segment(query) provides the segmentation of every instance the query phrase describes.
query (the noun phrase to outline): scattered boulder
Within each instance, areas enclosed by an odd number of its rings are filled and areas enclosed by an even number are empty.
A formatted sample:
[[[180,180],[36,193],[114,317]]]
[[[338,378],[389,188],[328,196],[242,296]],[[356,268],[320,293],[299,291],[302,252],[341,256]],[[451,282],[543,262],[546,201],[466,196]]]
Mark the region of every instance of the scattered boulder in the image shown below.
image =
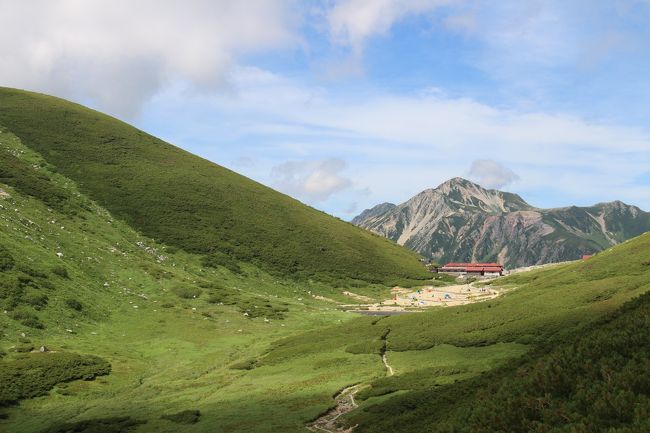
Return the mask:
[[[39,352],[44,353],[51,351],[44,345],[40,347]]]

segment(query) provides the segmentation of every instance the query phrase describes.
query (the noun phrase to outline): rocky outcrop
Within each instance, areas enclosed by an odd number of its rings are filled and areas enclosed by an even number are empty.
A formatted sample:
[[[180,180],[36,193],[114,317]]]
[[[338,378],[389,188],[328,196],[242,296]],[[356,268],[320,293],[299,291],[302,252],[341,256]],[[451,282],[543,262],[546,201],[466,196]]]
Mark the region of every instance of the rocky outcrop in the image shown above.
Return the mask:
[[[621,202],[603,203],[590,207],[573,207],[554,209],[539,209],[530,205],[517,195],[496,190],[489,190],[462,178],[454,178],[433,189],[425,190],[406,202],[397,206],[386,203],[365,211],[351,221],[356,225],[363,227],[416,251],[424,256],[441,262],[450,261],[496,261],[510,268],[577,259],[582,255],[596,252],[650,230],[650,214]]]

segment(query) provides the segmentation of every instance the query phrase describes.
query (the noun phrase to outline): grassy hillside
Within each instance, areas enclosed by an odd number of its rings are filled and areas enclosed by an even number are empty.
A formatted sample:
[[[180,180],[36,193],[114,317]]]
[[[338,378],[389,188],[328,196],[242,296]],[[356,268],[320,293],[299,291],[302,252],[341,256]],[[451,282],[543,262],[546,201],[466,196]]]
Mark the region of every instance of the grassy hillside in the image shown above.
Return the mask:
[[[592,327],[603,317],[615,311],[632,298],[650,290],[650,233],[601,253],[589,260],[506,277],[492,282],[509,291],[501,297],[481,303],[435,310],[424,313],[378,318],[359,318],[345,324],[296,335],[275,343],[269,354],[258,360],[260,365],[279,365],[297,358],[313,356],[322,352],[324,348],[366,356],[373,355],[378,360],[383,352],[395,372],[393,376],[382,375],[368,382],[368,386],[356,396],[362,407],[351,414],[350,424],[360,423],[367,431],[407,431],[417,417],[428,420],[433,416],[423,415],[428,411],[438,413],[438,399],[431,405],[422,402],[422,395],[433,395],[440,386],[467,381],[504,365],[509,366],[527,352],[544,353],[559,342],[574,338]],[[445,401],[450,402],[473,387],[463,388],[457,393],[452,385]],[[398,414],[414,412],[401,418]]]
[[[351,423],[361,423],[360,431],[375,432],[385,431],[406,432],[433,431],[448,432],[609,431],[609,427],[625,426],[621,431],[644,431],[649,390],[643,378],[647,369],[647,321],[650,299],[647,295],[616,312],[626,301],[650,291],[650,232],[601,253],[589,260],[506,277],[493,283],[516,289],[500,298],[484,303],[447,309],[436,313],[403,316],[382,320],[383,326],[391,329],[387,343],[388,356],[400,362],[420,360],[418,367],[409,369],[403,374],[375,381],[359,397],[366,400],[363,410],[353,413]],[[440,385],[477,376],[461,362],[446,362],[448,346],[467,349],[492,348],[514,360],[492,374],[440,388]],[[513,344],[524,344],[533,350],[523,360],[516,357],[522,355]],[[399,351],[396,358],[390,350]],[[496,351],[485,359],[493,359]]]
[[[249,361],[263,356],[272,341],[349,320],[351,316],[338,310],[334,302],[317,298],[316,293],[335,300],[351,302],[339,289],[315,282],[298,282],[273,276],[250,264],[240,263],[234,271],[218,264],[206,268],[201,257],[159,243],[138,233],[81,193],[72,180],[52,170],[52,166],[9,132],[0,132],[0,271],[0,432],[123,432],[133,428],[143,432],[211,431],[301,432],[305,423],[326,407],[333,391],[354,380],[368,380],[382,373],[381,366],[371,355],[364,357],[345,352],[329,351],[281,365],[255,368]],[[378,293],[382,287],[365,287],[364,294]],[[50,352],[38,352],[44,345]]]
[[[398,280],[427,278],[427,274],[419,264],[416,255],[386,240],[329,216],[224,168],[190,154],[115,119],[61,99],[18,90],[0,88],[0,124],[21,139],[24,144],[42,155],[51,168],[74,180],[84,193],[146,236],[193,253],[213,254],[208,260],[226,264],[235,261],[249,262],[277,274],[302,279],[313,278],[344,284],[354,280],[392,284]]]
[[[354,421],[360,423],[359,432],[398,432],[481,433],[504,432],[518,433],[539,432],[604,432],[633,433],[650,431],[650,377],[648,371],[650,356],[650,294],[646,293],[590,327],[550,340],[528,355],[490,373],[468,381],[412,393],[369,408],[354,416]]]

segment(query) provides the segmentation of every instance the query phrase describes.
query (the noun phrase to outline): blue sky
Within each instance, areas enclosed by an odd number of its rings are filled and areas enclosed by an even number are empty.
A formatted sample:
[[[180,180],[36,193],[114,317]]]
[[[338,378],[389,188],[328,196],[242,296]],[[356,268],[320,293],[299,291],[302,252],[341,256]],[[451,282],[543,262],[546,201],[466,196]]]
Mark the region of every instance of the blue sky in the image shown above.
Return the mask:
[[[68,0],[0,1],[0,85],[38,90],[78,101],[118,117],[168,141],[347,220],[365,208],[384,201],[399,203],[454,176],[466,176],[486,186],[517,192],[534,206],[547,207],[590,204],[619,199],[650,211],[650,0],[499,1],[427,0],[248,0],[184,1]],[[20,23],[27,20],[34,25],[26,31]]]

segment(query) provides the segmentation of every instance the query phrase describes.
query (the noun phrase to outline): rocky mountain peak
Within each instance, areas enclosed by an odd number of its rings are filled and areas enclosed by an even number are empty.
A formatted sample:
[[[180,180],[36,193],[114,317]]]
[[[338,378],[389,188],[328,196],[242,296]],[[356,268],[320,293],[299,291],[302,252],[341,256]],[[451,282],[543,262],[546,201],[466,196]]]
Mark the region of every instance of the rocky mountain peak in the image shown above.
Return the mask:
[[[454,189],[460,189],[472,187],[482,188],[481,186],[468,180],[461,177],[455,177],[446,181],[439,185],[436,189],[442,192],[447,191]]]
[[[513,267],[557,261],[570,260],[599,251],[650,229],[650,214],[621,202],[602,203],[589,207],[568,207],[556,209],[540,209],[530,206],[519,195],[492,189],[486,189],[471,181],[458,177],[447,181],[432,189],[425,190],[400,205],[383,204],[366,211],[352,221],[355,225],[363,227],[438,261],[495,261]]]
[[[530,209],[531,207],[522,199],[518,195],[491,189],[486,189],[479,185],[466,179],[459,177],[455,177],[438,186],[435,191],[444,196],[450,204],[452,208],[463,207],[475,208],[488,213],[495,213],[509,211]]]

